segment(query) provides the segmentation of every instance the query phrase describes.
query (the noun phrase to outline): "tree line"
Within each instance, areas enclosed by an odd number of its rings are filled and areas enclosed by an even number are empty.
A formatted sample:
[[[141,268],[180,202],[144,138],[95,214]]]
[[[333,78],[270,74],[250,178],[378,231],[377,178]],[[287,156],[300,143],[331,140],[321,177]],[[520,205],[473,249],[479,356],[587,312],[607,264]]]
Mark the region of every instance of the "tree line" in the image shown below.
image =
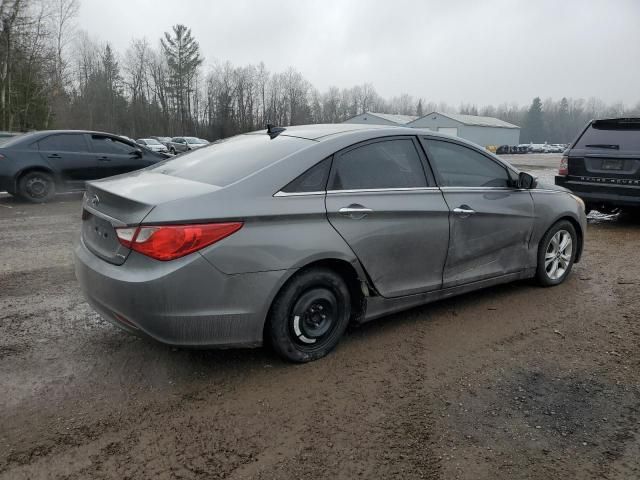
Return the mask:
[[[609,116],[640,115],[640,102],[631,108],[620,103],[608,105],[597,99],[563,98],[559,100],[535,98],[528,107],[512,103],[480,107],[465,103],[456,108],[443,102],[435,102],[405,94],[390,98],[381,97],[370,82],[347,88],[330,87],[322,93],[293,68],[280,72],[270,72],[262,62],[257,65],[235,66],[229,62],[216,62],[206,67],[199,45],[187,25],[174,25],[154,44],[143,38],[133,40],[125,52],[116,52],[109,43],[95,39],[76,25],[80,0],[0,0],[0,130],[23,131],[58,128],[102,130],[138,138],[151,135],[194,135],[212,140],[262,128],[269,122],[279,125],[340,122],[366,111],[420,116],[435,111],[496,117],[522,127],[521,142],[561,143],[570,141],[590,119]]]

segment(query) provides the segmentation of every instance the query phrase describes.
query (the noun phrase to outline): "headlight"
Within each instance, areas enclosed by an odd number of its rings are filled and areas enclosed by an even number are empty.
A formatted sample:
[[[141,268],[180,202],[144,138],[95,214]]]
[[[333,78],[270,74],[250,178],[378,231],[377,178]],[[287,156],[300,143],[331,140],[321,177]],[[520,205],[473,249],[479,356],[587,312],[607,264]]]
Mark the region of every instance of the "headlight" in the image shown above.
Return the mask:
[[[569,194],[571,197],[575,199],[577,203],[581,206],[584,211],[585,209],[585,204],[583,200],[579,197],[573,194]]]

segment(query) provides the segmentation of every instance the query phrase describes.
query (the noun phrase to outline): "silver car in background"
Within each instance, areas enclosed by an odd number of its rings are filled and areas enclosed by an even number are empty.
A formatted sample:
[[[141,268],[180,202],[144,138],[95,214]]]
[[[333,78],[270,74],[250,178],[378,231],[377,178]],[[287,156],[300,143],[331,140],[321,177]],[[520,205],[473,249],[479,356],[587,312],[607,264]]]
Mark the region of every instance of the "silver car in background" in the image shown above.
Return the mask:
[[[81,240],[75,250],[76,275],[88,300],[99,313],[123,329],[177,346],[256,346],[267,342],[285,358],[299,363],[320,358],[333,349],[349,323],[359,323],[422,304],[501,283],[534,277],[543,286],[562,284],[582,252],[586,223],[583,202],[563,188],[542,184],[474,144],[430,131],[400,127],[343,124],[275,128],[229,138],[138,172],[88,183],[84,202]]]
[[[168,145],[169,151],[174,155],[185,152],[193,150],[208,145],[207,141],[199,138],[193,137],[173,137],[170,141]]]
[[[168,153],[168,148],[163,144],[159,141],[153,138],[143,138],[136,140],[136,143],[145,147],[155,152]]]

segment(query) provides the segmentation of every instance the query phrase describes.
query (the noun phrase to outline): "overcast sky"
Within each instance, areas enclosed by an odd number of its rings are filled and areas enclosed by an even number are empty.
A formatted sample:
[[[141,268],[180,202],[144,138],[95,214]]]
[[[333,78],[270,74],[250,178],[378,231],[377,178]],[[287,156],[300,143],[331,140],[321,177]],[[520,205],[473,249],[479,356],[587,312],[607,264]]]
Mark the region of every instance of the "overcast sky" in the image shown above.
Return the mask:
[[[322,91],[333,85],[343,88],[371,81],[380,95],[390,97],[405,93],[431,101],[444,101],[454,106],[463,102],[481,105],[509,102],[528,104],[533,97],[598,97],[609,103],[619,101],[629,104],[640,102],[640,0],[441,0],[435,1],[375,0],[282,0],[266,1],[230,0],[82,0],[78,26],[123,53],[133,38],[146,37],[153,46],[173,24],[183,23],[192,29],[208,65],[227,60],[237,66],[264,61],[269,71],[283,71],[291,65]]]

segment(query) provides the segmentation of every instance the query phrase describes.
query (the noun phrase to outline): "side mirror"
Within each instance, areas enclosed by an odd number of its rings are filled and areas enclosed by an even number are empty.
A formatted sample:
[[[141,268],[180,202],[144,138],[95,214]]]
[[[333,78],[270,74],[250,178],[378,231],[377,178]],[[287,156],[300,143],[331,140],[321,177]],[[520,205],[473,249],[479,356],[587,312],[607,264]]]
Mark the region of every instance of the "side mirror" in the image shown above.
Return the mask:
[[[140,148],[136,148],[131,152],[131,156],[132,155],[137,158],[142,158],[143,154],[142,149]]]
[[[525,189],[532,189],[536,188],[537,184],[537,178],[525,172],[520,172],[518,178],[518,188]]]

